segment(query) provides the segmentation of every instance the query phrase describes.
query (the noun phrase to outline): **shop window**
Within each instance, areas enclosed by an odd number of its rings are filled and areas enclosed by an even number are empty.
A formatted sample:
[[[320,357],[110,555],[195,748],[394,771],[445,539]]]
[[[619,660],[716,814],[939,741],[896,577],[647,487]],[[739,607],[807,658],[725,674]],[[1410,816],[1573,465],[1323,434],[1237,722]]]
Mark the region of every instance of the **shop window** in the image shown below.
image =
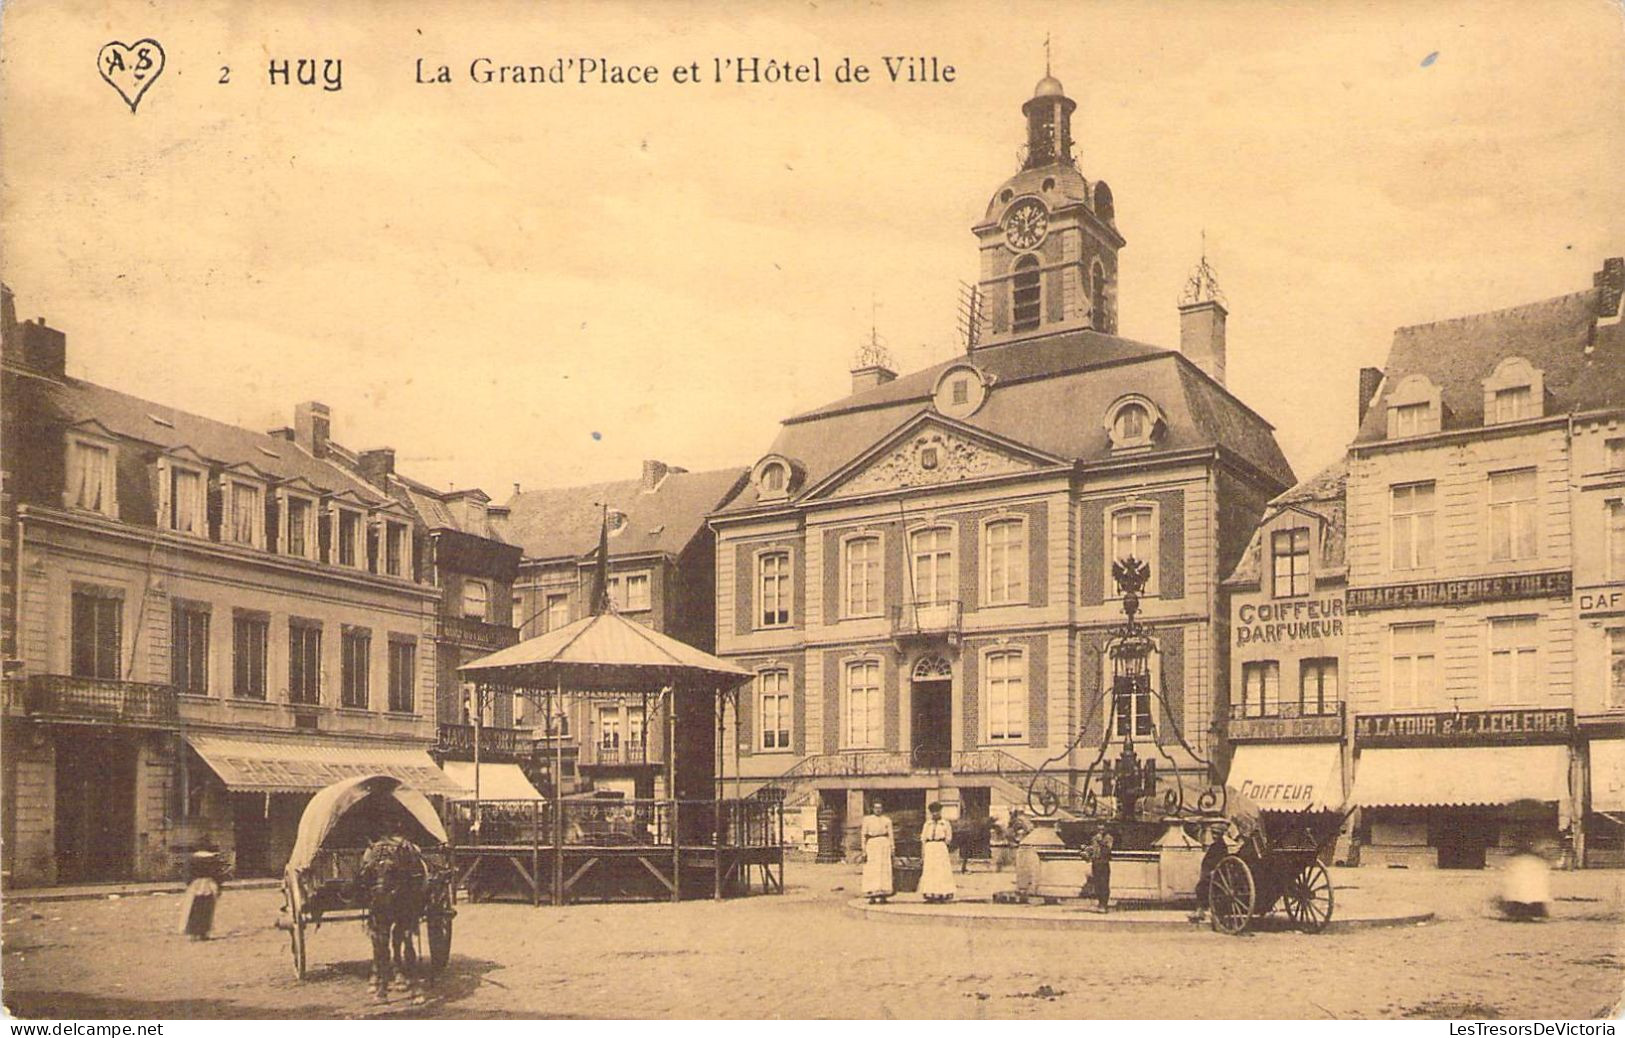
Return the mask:
[[[207,606],[177,601],[172,604],[171,629],[171,683],[179,694],[208,695],[209,629],[210,612]]]
[[[1299,708],[1302,715],[1328,715],[1336,712],[1339,699],[1338,680],[1338,661],[1334,658],[1312,658],[1303,660],[1300,664],[1300,691]]]
[[[1533,558],[1537,553],[1536,470],[1532,468],[1489,474],[1489,556],[1492,561],[1513,561]]]
[[[1436,702],[1437,680],[1435,625],[1431,623],[1393,624],[1390,629],[1390,672],[1389,681],[1393,707],[1398,708],[1425,706]]]
[[[1028,597],[1027,583],[1028,565],[1026,522],[1020,518],[990,520],[983,528],[984,585],[984,602],[989,605],[1026,604]]]
[[[87,588],[74,590],[71,601],[71,668],[73,676],[114,680],[121,678],[122,597],[113,592]]]
[[[883,592],[881,542],[879,536],[861,536],[847,539],[843,544],[843,591],[842,616],[847,617],[877,616],[881,613]]]
[[[239,612],[233,616],[233,695],[242,699],[266,700],[266,673],[269,620],[264,614]]]
[[[1243,717],[1257,717],[1276,716],[1279,710],[1280,661],[1269,660],[1243,663],[1243,682],[1242,713]]]
[[[1393,569],[1400,570],[1427,568],[1433,566],[1436,514],[1434,481],[1396,485],[1391,488],[1391,532]]]
[[[416,652],[415,640],[391,639],[389,644],[388,667],[388,708],[390,712],[408,714],[415,712]]]
[[[306,621],[292,620],[289,624],[289,703],[304,705],[316,705],[320,703],[321,651],[321,629],[319,625]]]
[[[346,628],[341,635],[341,706],[352,709],[367,709],[369,705],[370,685],[370,657],[371,635],[369,630],[357,628]]]
[[[995,650],[985,653],[983,660],[984,687],[987,721],[987,741],[994,743],[1020,743],[1026,740],[1028,705],[1026,658],[1023,650]]]
[[[791,748],[791,697],[788,671],[780,669],[759,672],[757,680],[760,721],[760,748],[765,751],[787,750]]]
[[[1538,626],[1535,616],[1490,619],[1489,624],[1489,692],[1491,704],[1499,705],[1516,705],[1534,702],[1538,697]]]
[[[761,555],[757,558],[759,627],[779,627],[789,625],[791,616],[791,578],[789,552],[773,551]]]
[[[1609,708],[1616,709],[1625,708],[1625,627],[1608,630],[1609,656],[1607,678],[1607,700]]]
[[[883,740],[883,711],[880,663],[874,659],[848,662],[844,670],[846,710],[843,744],[850,749],[880,748]]]
[[[1309,555],[1310,549],[1310,532],[1307,526],[1273,532],[1271,540],[1275,597],[1295,597],[1307,595],[1311,590]]]

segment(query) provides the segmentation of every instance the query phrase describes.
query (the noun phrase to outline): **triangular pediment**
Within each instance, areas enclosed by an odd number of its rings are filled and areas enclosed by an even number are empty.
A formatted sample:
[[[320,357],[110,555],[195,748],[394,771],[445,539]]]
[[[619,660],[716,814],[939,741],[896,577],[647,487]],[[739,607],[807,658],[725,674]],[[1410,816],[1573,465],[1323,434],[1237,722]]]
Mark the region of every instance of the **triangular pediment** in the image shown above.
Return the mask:
[[[928,411],[905,423],[808,491],[807,498],[847,497],[914,487],[942,485],[984,478],[1035,472],[1066,464],[1060,458]]]

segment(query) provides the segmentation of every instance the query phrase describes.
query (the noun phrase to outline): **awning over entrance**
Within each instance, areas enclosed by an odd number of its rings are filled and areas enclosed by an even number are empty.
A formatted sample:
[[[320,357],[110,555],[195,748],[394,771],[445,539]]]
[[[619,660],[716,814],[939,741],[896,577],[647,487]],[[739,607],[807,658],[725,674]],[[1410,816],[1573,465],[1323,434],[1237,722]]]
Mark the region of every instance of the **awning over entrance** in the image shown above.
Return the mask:
[[[1249,798],[1263,811],[1287,811],[1341,810],[1345,802],[1338,743],[1314,743],[1307,744],[1263,745],[1247,744],[1237,747],[1226,784]]]
[[[538,800],[545,799],[532,785],[517,765],[510,763],[481,763],[478,767],[480,800]],[[474,796],[476,766],[472,762],[446,761],[444,765],[446,776],[463,788],[456,800],[472,800]]]
[[[371,774],[387,774],[426,794],[459,795],[464,790],[436,766],[425,750],[336,739],[287,738],[187,734],[186,740],[232,792],[311,793],[344,779]]]
[[[1354,801],[1363,807],[1417,806],[1500,805],[1523,799],[1564,803],[1568,798],[1569,751],[1564,745],[1383,749],[1363,750],[1355,766]]]
[[[1600,813],[1610,812],[1614,813],[1625,812],[1625,739],[1595,740],[1590,743],[1590,780],[1591,810]]]

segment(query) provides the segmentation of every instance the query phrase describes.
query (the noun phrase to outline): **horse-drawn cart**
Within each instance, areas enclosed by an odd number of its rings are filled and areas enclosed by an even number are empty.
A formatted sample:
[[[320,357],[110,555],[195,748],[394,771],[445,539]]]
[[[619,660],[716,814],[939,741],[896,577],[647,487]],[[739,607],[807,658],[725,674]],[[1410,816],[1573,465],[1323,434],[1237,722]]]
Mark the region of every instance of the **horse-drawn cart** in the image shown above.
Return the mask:
[[[421,909],[415,922],[419,939],[426,937],[430,970],[438,973],[449,962],[454,912],[454,886],[445,830],[432,804],[422,793],[387,775],[368,775],[342,781],[317,792],[305,809],[283,881],[284,904],[277,925],[289,929],[295,975],[303,980],[307,967],[308,930],[327,922],[365,920],[371,916],[370,893],[362,876],[362,861],[371,843],[394,831],[404,832],[420,850],[422,868]]]
[[[1272,844],[1262,831],[1255,831],[1242,838],[1239,849],[1220,860],[1214,867],[1208,883],[1208,904],[1213,929],[1229,934],[1239,934],[1251,928],[1255,922],[1280,908],[1295,927],[1307,933],[1320,933],[1330,923],[1334,909],[1333,885],[1322,860],[1325,843],[1307,828]]]

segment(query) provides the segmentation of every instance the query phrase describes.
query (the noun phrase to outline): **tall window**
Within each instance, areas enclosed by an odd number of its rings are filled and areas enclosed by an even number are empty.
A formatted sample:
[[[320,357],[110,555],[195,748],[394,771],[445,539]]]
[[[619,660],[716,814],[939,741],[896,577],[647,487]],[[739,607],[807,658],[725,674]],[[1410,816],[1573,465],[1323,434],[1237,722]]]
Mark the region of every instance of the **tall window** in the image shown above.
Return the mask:
[[[1495,390],[1493,397],[1493,409],[1492,422],[1497,423],[1514,421],[1534,416],[1532,388],[1528,385]]]
[[[601,749],[608,751],[618,750],[621,744],[621,712],[619,706],[599,708],[599,745]]]
[[[178,532],[200,535],[206,531],[204,503],[203,474],[194,470],[172,466],[168,468],[170,487],[170,506],[169,527]]]
[[[393,576],[404,576],[408,530],[406,526],[396,523],[385,523],[385,574]]]
[[[878,537],[865,536],[847,540],[844,545],[844,579],[843,588],[845,597],[843,616],[856,617],[879,615],[882,607],[882,582],[881,542]]]
[[[1390,629],[1390,684],[1393,707],[1411,707],[1431,705],[1436,701],[1437,677],[1435,627],[1433,623],[1393,624]]]
[[[103,679],[121,679],[121,629],[122,599],[113,594],[87,589],[73,591],[71,602],[71,667],[74,676]]]
[[[1536,472],[1533,468],[1508,472],[1492,473],[1489,477],[1489,528],[1490,560],[1505,561],[1533,558],[1537,553]]]
[[[267,695],[266,663],[269,634],[269,620],[264,614],[236,613],[233,619],[233,695],[239,698],[265,700]]]
[[[757,681],[759,692],[760,714],[760,747],[764,750],[790,750],[791,706],[789,675],[786,670],[769,670],[759,673]]]
[[[620,607],[627,611],[648,610],[651,606],[650,587],[651,583],[650,574],[627,574],[624,579],[624,595]]]
[[[1490,657],[1489,662],[1489,692],[1492,704],[1513,705],[1534,702],[1538,694],[1538,634],[1536,618],[1531,616],[1490,619],[1489,624]]]
[[[1107,290],[1106,275],[1102,266],[1097,262],[1091,269],[1091,325],[1094,330],[1102,332],[1109,332],[1106,294]]]
[[[231,481],[228,485],[230,507],[229,540],[238,544],[257,545],[260,525],[264,520],[264,510],[259,487]]]
[[[1153,509],[1144,507],[1118,509],[1110,515],[1111,561],[1118,561],[1131,557],[1141,561],[1153,562],[1154,544]],[[1112,587],[1109,571],[1107,578],[1108,587]]]
[[[1152,699],[1148,674],[1137,675],[1122,674],[1112,677],[1112,692],[1113,730],[1116,737],[1145,737],[1151,735],[1153,718]]]
[[[171,682],[178,693],[204,696],[208,693],[208,667],[209,609],[200,605],[177,601],[172,604],[171,629]]]
[[[847,704],[845,737],[843,741],[847,748],[879,748],[883,741],[883,713],[880,662],[871,660],[849,662],[845,669],[846,695]]]
[[[1615,628],[1608,631],[1609,649],[1609,668],[1607,678],[1607,703],[1610,708],[1625,708],[1625,628]]]
[[[1607,502],[1605,540],[1606,544],[1605,549],[1609,579],[1614,581],[1625,580],[1625,501],[1617,500]]]
[[[462,593],[462,609],[464,617],[483,621],[488,618],[489,598],[489,587],[480,581],[470,579],[463,582]]]
[[[112,448],[70,438],[67,498],[70,506],[116,516],[113,455]]]
[[[1030,255],[1024,257],[1016,263],[1012,280],[1012,330],[1018,332],[1038,328],[1041,317],[1041,278],[1037,259]]]
[[[546,595],[546,622],[548,631],[556,630],[568,624],[570,615],[568,594],[564,593]]]
[[[1026,737],[1028,706],[1025,655],[1019,650],[989,652],[985,657],[985,696],[988,720],[987,734],[990,742],[1022,742]]]
[[[1295,597],[1309,594],[1311,590],[1309,562],[1310,530],[1306,527],[1273,532],[1271,542],[1273,566],[1274,592],[1275,597]]]
[[[642,758],[644,753],[645,731],[645,717],[644,708],[640,706],[628,706],[626,710],[627,737],[626,742],[629,757]]]
[[[1300,665],[1300,695],[1299,704],[1301,713],[1305,715],[1327,714],[1335,712],[1338,701],[1338,661],[1334,658],[1313,658],[1303,660]]]
[[[1022,603],[1027,601],[1028,560],[1025,522],[1020,519],[999,519],[984,526],[985,588],[986,602],[991,605]]]
[[[917,605],[945,604],[954,600],[957,586],[952,547],[952,530],[946,527],[934,527],[914,532],[911,538],[913,561],[913,597]]]
[[[1400,437],[1418,435],[1431,431],[1430,414],[1430,404],[1426,402],[1395,405],[1389,411],[1389,437]]]
[[[760,625],[764,627],[784,626],[790,623],[791,611],[791,581],[790,558],[788,552],[770,552],[760,556],[758,562],[758,581]]]
[[[397,713],[414,713],[416,648],[415,642],[402,639],[392,639],[389,643],[388,668],[388,710]]]
[[[358,565],[358,537],[360,526],[360,516],[352,511],[341,509],[338,512],[337,534],[338,564],[345,566],[354,567]]]
[[[367,629],[345,628],[341,637],[341,705],[346,708],[357,709],[367,709],[369,705],[370,681],[370,633]]]
[[[1392,556],[1394,569],[1416,569],[1433,566],[1435,517],[1435,483],[1429,482],[1398,485],[1391,487]]]
[[[304,705],[317,705],[320,701],[321,639],[321,629],[319,625],[306,621],[290,620],[289,628],[289,702]]]
[[[1278,712],[1280,669],[1279,661],[1270,660],[1243,663],[1243,715],[1247,717],[1275,716]]]
[[[1625,438],[1616,438],[1605,441],[1605,465],[1608,470],[1614,471],[1625,470]]]
[[[290,496],[286,498],[287,511],[285,520],[286,536],[285,552],[289,555],[302,558],[310,558],[309,530],[312,507],[310,502],[302,498]]]

